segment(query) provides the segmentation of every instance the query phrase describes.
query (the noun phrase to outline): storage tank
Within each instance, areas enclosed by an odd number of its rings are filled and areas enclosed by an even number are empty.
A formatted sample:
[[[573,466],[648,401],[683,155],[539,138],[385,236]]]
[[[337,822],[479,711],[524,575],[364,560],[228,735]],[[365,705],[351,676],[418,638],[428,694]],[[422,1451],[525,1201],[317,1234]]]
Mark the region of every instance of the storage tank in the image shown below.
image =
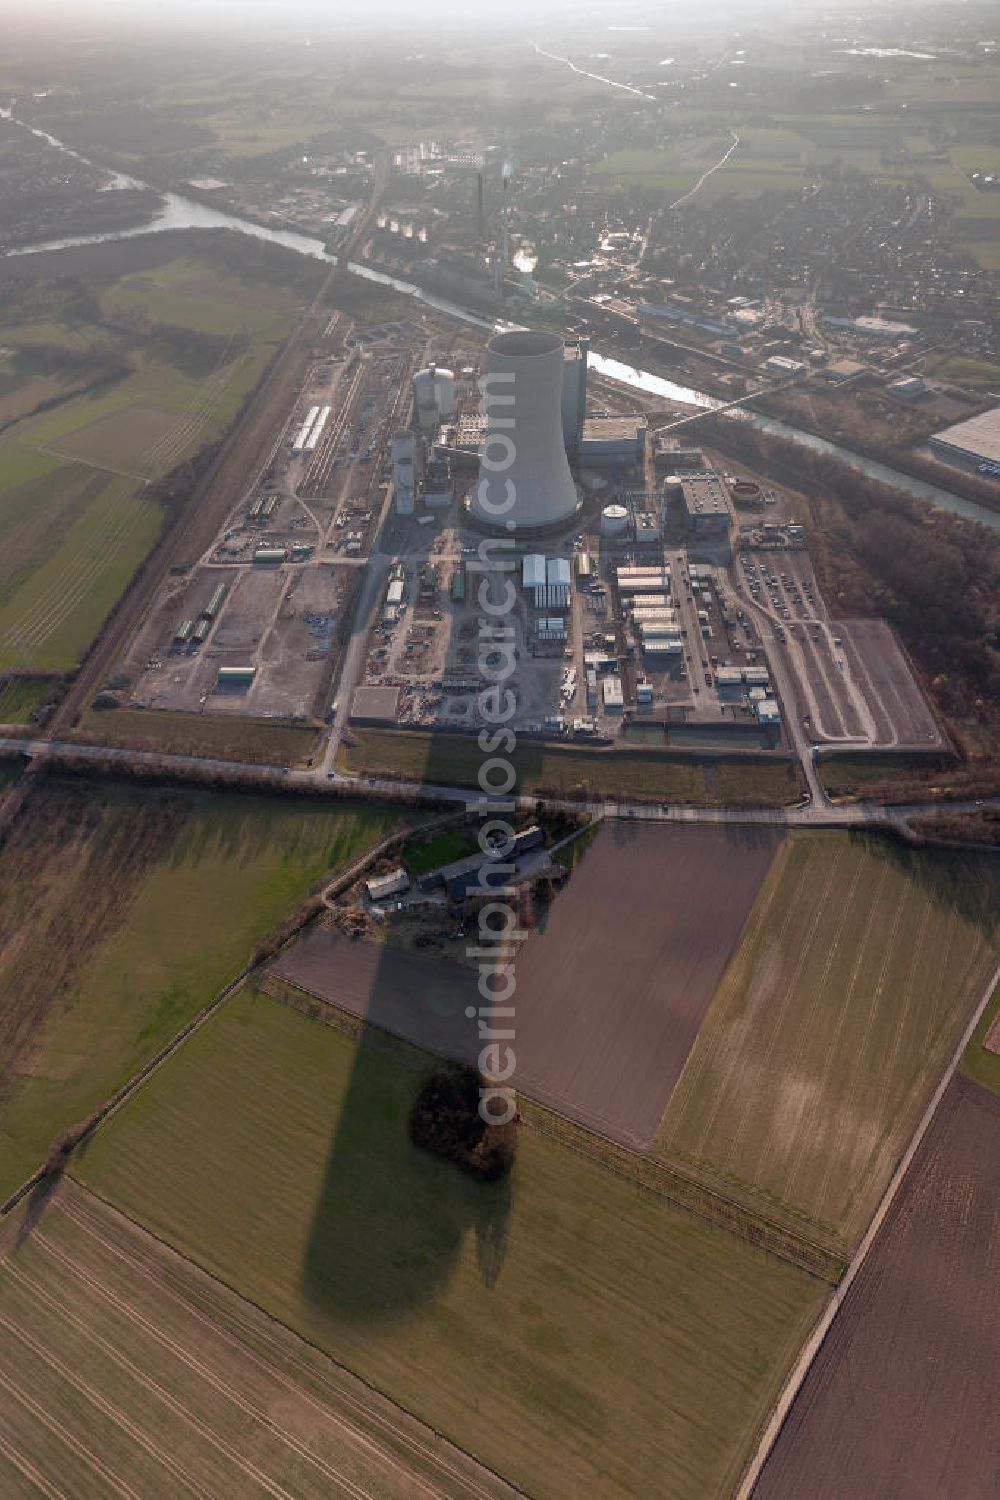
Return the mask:
[[[563,441],[562,406],[564,346],[559,336],[541,331],[519,330],[497,334],[487,346],[486,375],[483,384],[487,432],[481,449],[479,479],[472,496],[471,511],[475,518],[490,525],[520,531],[544,528],[570,520],[578,509],[578,500]]]
[[[679,501],[683,499],[683,482],[680,476],[673,474],[665,478],[663,490],[665,499]]]
[[[432,365],[419,371],[413,378],[413,390],[417,421],[422,429],[431,430],[437,427],[444,418],[452,416],[455,410],[455,378],[452,371]]]
[[[628,523],[628,511],[624,505],[613,503],[604,507],[601,516],[601,534],[606,538],[612,539],[621,537],[626,534]]]

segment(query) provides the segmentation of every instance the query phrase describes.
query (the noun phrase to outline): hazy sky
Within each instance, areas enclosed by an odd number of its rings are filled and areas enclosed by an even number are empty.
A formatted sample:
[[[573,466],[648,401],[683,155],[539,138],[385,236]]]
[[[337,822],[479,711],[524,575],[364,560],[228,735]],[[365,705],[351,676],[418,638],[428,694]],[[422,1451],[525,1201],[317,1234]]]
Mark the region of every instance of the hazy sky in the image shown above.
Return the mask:
[[[282,23],[317,30],[374,29],[380,25],[416,29],[422,20],[473,30],[489,25],[540,27],[550,24],[588,30],[595,39],[616,29],[652,23],[658,31],[669,25],[689,31],[693,25],[710,27],[743,21],[753,13],[774,13],[788,0],[703,0],[695,7],[686,0],[615,0],[609,6],[571,0],[503,0],[499,6],[483,5],[480,0],[364,0],[363,4],[348,4],[341,0],[0,0],[0,16],[30,20],[59,13],[77,24],[89,17],[109,18],[128,28],[158,20],[167,25],[233,22]],[[799,14],[805,8],[799,3],[794,7]]]

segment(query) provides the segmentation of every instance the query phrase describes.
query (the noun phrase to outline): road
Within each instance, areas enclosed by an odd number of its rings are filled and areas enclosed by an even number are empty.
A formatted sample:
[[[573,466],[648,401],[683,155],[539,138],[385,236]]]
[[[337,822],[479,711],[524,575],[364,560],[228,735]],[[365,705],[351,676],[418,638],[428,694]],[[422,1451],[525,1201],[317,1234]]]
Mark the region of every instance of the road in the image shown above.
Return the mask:
[[[303,769],[266,766],[223,759],[37,738],[0,737],[0,753],[25,756],[35,765],[91,762],[97,767],[113,765],[182,776],[215,777],[254,786],[294,787],[313,793],[359,794],[375,798],[436,801],[478,805],[478,793],[472,788],[387,777],[346,775],[323,765]],[[1000,797],[946,803],[930,802],[887,807],[865,802],[838,804],[810,800],[796,806],[756,808],[651,803],[608,797],[588,800],[546,799],[554,806],[587,813],[594,818],[627,818],[656,823],[745,824],[794,827],[883,827],[903,829],[912,818],[940,812],[965,813],[987,808],[1000,810]],[[518,797],[519,808],[532,811],[537,799],[533,793]]]

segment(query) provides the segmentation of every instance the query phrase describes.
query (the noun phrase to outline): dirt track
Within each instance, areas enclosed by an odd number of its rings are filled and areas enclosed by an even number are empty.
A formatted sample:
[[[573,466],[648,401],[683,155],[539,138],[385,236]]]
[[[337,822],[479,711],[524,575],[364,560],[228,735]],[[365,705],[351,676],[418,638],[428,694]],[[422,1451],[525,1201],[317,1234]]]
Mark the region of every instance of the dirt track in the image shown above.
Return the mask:
[[[545,927],[528,939],[517,963],[513,1021],[517,1090],[633,1147],[645,1149],[652,1138],[779,840],[774,830],[742,828],[642,828],[619,824],[605,826],[552,908]],[[467,1019],[464,1008],[481,1004],[474,971],[318,931],[279,958],[274,972],[372,1023],[438,1053],[473,1060],[480,1048],[475,1019]]]
[[[968,1500],[983,1500],[996,1494],[1000,1472],[1000,1405],[995,1378],[1000,1352],[1000,1303],[996,1295],[997,1270],[996,1227],[1000,1210],[1000,1099],[960,1076],[952,1082],[893,1209],[805,1381],[754,1492],[754,1500]]]

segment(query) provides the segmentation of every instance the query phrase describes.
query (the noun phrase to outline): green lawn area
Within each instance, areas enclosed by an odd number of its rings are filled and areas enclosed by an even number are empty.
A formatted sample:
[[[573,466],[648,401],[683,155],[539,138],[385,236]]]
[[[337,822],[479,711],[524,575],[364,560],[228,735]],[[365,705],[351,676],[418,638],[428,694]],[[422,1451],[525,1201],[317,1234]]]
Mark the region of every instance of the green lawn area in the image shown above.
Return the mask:
[[[697,756],[635,749],[596,750],[556,746],[522,740],[511,757],[518,776],[518,792],[536,791],[604,793],[695,802],[705,801],[704,776]],[[348,772],[384,772],[418,780],[476,786],[483,758],[475,738],[457,735],[361,728],[350,731],[353,744],[340,750],[340,765]]]
[[[965,1074],[996,1093],[1000,1094],[1000,1053],[985,1047],[984,1040],[1000,1013],[1000,985],[999,983],[976,1029],[963,1057],[961,1068]]]
[[[89,709],[83,716],[74,738],[121,747],[223,758],[255,764],[284,765],[302,765],[317,748],[318,730],[309,725],[228,715],[197,714],[174,711],[121,708],[104,710]]]
[[[729,1496],[753,1437],[827,1291],[822,1283],[624,1181],[598,1164],[525,1129],[511,1179],[484,1185],[411,1146],[406,1121],[429,1060],[409,1048],[360,1043],[269,998],[243,992],[211,1020],[98,1133],[74,1168],[80,1178],[170,1243],[540,1499],[582,1495],[697,1500]]]
[[[992,390],[1000,390],[1000,364],[974,358],[950,354],[930,355],[927,361],[928,374],[939,380],[969,387],[982,387]],[[996,245],[997,257],[997,268],[1000,268],[1000,241]]]
[[[783,840],[671,1099],[657,1139],[657,1154],[686,1164],[757,1207],[776,1204],[851,1248],[856,1244],[996,962],[1000,917],[1000,862],[988,856],[914,851],[888,838],[833,832],[793,832]]]
[[[18,819],[0,854],[0,1062],[9,1087],[0,1106],[0,1198],[34,1169],[57,1132],[85,1117],[126,1079],[247,962],[255,942],[271,929],[325,876],[400,822],[399,810],[279,799],[53,781],[34,789],[27,813]]]
[[[52,679],[36,678],[13,678],[0,688],[0,724],[27,724],[31,722],[32,711],[40,704],[53,701],[58,691],[56,682]]]
[[[412,876],[420,876],[443,865],[465,857],[478,851],[480,847],[477,832],[466,827],[447,828],[436,834],[419,836],[408,843],[402,852]]]

